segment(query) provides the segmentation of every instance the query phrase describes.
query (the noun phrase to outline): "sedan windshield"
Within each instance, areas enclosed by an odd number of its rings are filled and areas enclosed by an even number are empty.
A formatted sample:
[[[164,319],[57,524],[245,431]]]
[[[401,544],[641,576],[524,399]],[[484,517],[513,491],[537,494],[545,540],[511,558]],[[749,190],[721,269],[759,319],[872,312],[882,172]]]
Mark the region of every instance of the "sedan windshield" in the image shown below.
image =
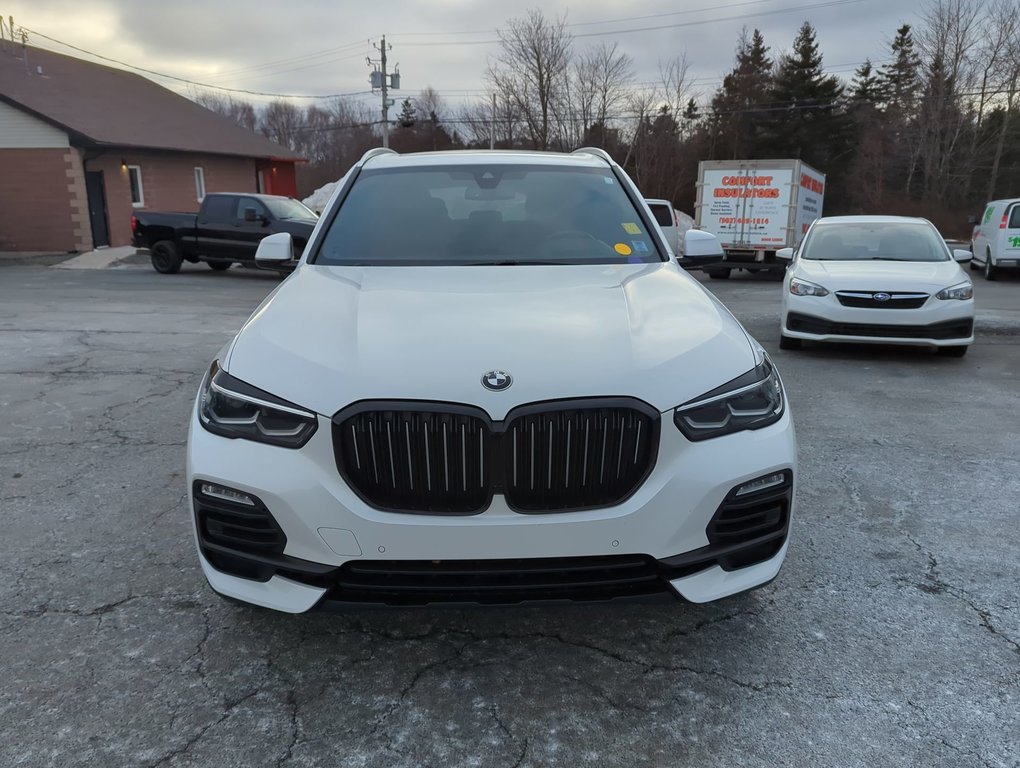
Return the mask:
[[[293,199],[280,198],[276,199],[272,198],[265,198],[264,201],[277,219],[286,220],[296,219],[309,220],[313,220],[317,218],[316,214],[300,202]]]
[[[414,167],[365,170],[359,175],[327,231],[313,263],[332,265],[389,266],[652,263],[664,261],[631,199],[609,169],[528,165],[491,164]]]
[[[919,222],[846,223],[838,222],[828,223],[820,222],[813,228],[802,249],[801,258],[824,261],[860,261],[875,260],[932,262],[950,260],[945,244],[938,233],[930,224]]]

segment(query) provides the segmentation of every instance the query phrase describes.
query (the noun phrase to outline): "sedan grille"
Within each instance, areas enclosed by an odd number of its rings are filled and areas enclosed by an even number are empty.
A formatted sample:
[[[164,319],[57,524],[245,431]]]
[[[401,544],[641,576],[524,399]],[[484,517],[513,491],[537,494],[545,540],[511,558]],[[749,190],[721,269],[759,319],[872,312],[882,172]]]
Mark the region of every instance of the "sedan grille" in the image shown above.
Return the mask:
[[[477,514],[487,509],[494,493],[502,493],[511,509],[523,513],[575,511],[617,505],[636,491],[654,465],[658,443],[659,412],[644,403],[626,397],[532,404],[513,410],[503,422],[492,422],[482,409],[461,405],[412,401],[363,402],[338,413],[333,419],[333,442],[338,470],[355,492],[370,506],[389,511],[430,514]]]
[[[792,312],[787,315],[786,325],[789,330],[818,335],[858,336],[876,338],[929,339],[943,340],[950,339],[967,338],[973,333],[973,319],[954,320],[926,325],[909,325],[835,322],[813,316]]]
[[[922,307],[929,297],[927,293],[919,293],[860,291],[836,291],[836,297],[843,306],[861,308],[892,309],[914,309]]]

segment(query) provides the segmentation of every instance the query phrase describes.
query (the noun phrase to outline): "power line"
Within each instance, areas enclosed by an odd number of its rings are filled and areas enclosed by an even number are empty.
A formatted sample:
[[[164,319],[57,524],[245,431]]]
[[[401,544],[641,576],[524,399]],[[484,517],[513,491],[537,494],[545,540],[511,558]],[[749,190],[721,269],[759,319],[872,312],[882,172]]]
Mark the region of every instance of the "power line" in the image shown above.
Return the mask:
[[[322,50],[293,57],[264,62],[215,73],[215,77],[228,76],[258,70],[274,68],[281,65],[286,65],[344,52],[369,43],[369,39],[359,40],[340,46]]]
[[[581,38],[598,37],[610,35],[619,35],[668,29],[684,28],[768,16],[867,2],[872,0],[828,0],[824,2],[819,2],[803,5],[731,16],[627,29],[585,33],[572,35],[573,38]],[[427,46],[449,46],[451,42],[441,42],[403,43],[404,46],[422,47]],[[461,41],[457,45],[477,45],[498,44],[500,39],[493,40]]]
[[[199,87],[234,93],[281,98],[316,99],[329,99],[348,96],[358,95],[365,92],[336,93],[332,94],[290,94],[269,92],[227,87],[193,80],[155,71],[105,56],[59,40],[28,28],[22,28],[25,32],[90,56],[144,73]]]

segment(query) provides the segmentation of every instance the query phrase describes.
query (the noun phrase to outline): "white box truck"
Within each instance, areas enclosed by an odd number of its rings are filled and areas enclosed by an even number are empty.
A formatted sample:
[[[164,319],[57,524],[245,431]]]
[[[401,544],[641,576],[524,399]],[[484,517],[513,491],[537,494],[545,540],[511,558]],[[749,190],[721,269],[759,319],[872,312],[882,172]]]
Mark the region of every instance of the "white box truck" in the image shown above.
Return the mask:
[[[704,268],[711,278],[728,278],[732,269],[784,271],[787,263],[776,259],[776,250],[798,246],[811,223],[822,215],[825,183],[825,175],[799,160],[773,160],[703,161],[699,163],[695,217],[695,227],[716,235],[723,247],[724,257],[722,262]]]

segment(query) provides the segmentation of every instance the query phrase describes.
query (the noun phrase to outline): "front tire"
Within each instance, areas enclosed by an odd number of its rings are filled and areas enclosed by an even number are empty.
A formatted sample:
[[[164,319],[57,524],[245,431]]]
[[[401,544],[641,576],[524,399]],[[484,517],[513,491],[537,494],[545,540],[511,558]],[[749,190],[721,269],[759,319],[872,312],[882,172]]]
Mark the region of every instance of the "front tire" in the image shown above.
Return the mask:
[[[178,250],[177,246],[174,242],[167,240],[157,242],[151,246],[150,253],[151,262],[155,270],[162,274],[174,274],[180,271],[183,259]]]
[[[937,351],[940,356],[956,358],[962,358],[967,352],[969,348],[969,345],[957,346],[939,347]]]
[[[993,264],[990,250],[986,255],[986,262],[985,260],[983,275],[986,281],[994,281],[997,277],[997,270]]]
[[[802,339],[786,336],[785,334],[781,334],[780,341],[780,349],[787,350],[797,350],[802,348]]]

